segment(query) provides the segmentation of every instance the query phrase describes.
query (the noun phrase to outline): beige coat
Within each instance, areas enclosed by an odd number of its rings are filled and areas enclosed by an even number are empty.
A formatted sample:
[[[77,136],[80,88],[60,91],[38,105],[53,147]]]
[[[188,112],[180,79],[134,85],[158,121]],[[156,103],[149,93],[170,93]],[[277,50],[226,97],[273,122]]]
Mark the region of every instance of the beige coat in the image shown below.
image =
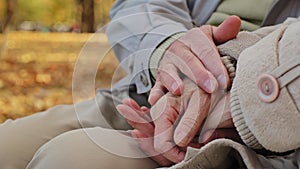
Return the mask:
[[[231,110],[234,123],[241,137],[246,145],[242,145],[226,139],[219,139],[208,144],[199,150],[189,149],[185,160],[170,168],[184,168],[188,169],[193,168],[267,168],[300,168],[300,80],[300,22],[299,20],[277,26],[261,29],[252,33],[242,32],[236,39],[218,47],[222,55],[229,55],[238,59],[236,77],[234,80],[231,92]],[[260,152],[269,152],[268,155],[259,155],[256,150]]]

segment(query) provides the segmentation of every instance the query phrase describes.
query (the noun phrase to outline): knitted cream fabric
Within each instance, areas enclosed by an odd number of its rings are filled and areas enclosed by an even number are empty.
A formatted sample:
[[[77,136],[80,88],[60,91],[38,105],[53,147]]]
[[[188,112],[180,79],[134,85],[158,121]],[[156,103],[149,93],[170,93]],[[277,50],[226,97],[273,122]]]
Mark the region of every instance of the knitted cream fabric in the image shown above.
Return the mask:
[[[247,48],[253,45],[261,39],[262,38],[254,33],[252,33],[244,31],[245,32],[240,32],[237,37],[237,38],[227,42],[227,43],[220,45],[217,47],[219,51],[220,55],[225,56],[230,56],[238,60],[240,53]]]
[[[218,45],[218,49],[221,55],[229,56],[235,58],[237,61],[242,51],[258,42],[263,37],[264,37],[271,32],[274,31],[274,28],[268,28],[269,31],[262,30],[258,31],[260,33],[252,32],[248,32],[246,31],[240,32],[236,38],[222,45]],[[250,131],[245,123],[241,110],[238,98],[237,98],[235,89],[234,86],[231,90],[231,100],[235,100],[231,102],[231,111],[235,110],[234,111],[235,115],[234,121],[236,127],[237,125],[237,130],[239,130],[239,133],[243,141],[249,146],[253,148],[259,149],[263,148],[262,147],[258,142]],[[235,75],[236,77],[236,72]]]
[[[300,83],[300,78],[295,79],[286,86],[281,88],[278,98],[273,103],[267,103],[260,100],[258,96],[257,80],[259,76],[266,73],[268,74],[285,63],[289,60],[294,58],[300,57],[300,21],[287,26],[288,25],[282,25],[276,30],[252,46],[244,50],[240,55],[238,60],[236,76],[231,93],[231,110],[234,122],[237,129],[244,142],[249,146],[257,149],[264,148],[271,151],[278,152],[284,152],[296,149],[300,147],[300,124],[299,126],[300,116],[299,108],[300,100],[300,91],[299,87]]]
[[[254,151],[245,146],[228,139],[218,139],[209,143],[200,149],[188,148],[186,158],[181,162],[173,166],[169,169],[210,169],[214,168],[219,169],[232,168],[233,159],[236,159],[235,163],[236,163],[240,156],[240,163],[235,165],[235,168],[261,169],[264,168],[259,161],[257,156]]]

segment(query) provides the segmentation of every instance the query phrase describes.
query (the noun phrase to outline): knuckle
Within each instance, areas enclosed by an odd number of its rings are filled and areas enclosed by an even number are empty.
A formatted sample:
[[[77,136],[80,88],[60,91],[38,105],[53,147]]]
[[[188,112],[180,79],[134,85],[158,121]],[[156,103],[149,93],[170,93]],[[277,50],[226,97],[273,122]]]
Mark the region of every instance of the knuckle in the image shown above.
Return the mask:
[[[198,58],[202,61],[205,62],[209,60],[210,59],[206,59],[209,57],[213,57],[217,56],[215,53],[215,52],[214,48],[210,47],[205,47],[207,48],[202,48],[201,52],[198,54]]]
[[[196,56],[193,55],[189,53],[185,54],[184,62],[185,61],[188,67],[189,64],[190,65],[192,65],[196,63],[197,61],[197,60]]]
[[[174,41],[170,47],[168,49],[166,53],[166,54],[170,53],[168,54],[172,53],[173,53],[173,54],[177,52],[178,50],[179,49],[184,46],[180,39],[175,41]]]
[[[186,132],[188,132],[196,127],[197,122],[195,117],[185,117],[183,118],[182,118],[180,123],[181,127],[187,129],[188,131]]]
[[[151,117],[154,121],[161,120],[163,119],[159,119],[159,118],[166,113],[163,112],[168,112],[170,107],[170,101],[168,101],[168,98],[165,94],[164,96],[160,98],[157,102],[150,110]]]
[[[156,152],[163,153],[164,151],[164,147],[165,143],[160,139],[157,139],[154,143],[154,149]]]

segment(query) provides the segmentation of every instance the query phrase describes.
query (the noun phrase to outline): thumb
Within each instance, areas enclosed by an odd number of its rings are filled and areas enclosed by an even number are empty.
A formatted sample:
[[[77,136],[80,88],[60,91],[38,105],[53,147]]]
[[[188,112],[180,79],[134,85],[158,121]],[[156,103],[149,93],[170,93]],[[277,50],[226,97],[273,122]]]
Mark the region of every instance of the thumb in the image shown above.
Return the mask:
[[[150,96],[149,94],[148,102],[151,103],[149,104],[153,106],[165,93],[166,89],[161,83],[159,80],[160,79],[158,79],[153,87],[150,91]]]
[[[232,15],[234,16],[230,16],[217,27],[213,27],[213,35],[214,41],[218,44],[220,44],[232,39],[235,38],[240,30],[241,24],[241,20],[238,16]]]
[[[192,95],[187,108],[184,113],[177,126],[174,133],[174,141],[177,145],[181,147],[185,147],[190,143],[197,133],[202,125],[203,125],[204,119],[207,117],[210,106],[210,95],[208,94],[202,93],[200,96],[200,93],[196,92],[192,94]]]

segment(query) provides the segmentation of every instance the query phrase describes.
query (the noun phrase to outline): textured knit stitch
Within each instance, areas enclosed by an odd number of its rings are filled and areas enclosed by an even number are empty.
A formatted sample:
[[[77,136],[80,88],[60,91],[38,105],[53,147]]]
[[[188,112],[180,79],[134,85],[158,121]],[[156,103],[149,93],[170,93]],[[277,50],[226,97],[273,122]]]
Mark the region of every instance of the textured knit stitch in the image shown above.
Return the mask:
[[[241,109],[237,92],[234,86],[233,87],[231,91],[231,98],[230,102],[231,112],[234,124],[238,132],[245,144],[246,144],[250,147],[256,149],[261,149],[263,148],[259,143],[258,141],[252,133],[247,126],[247,125],[242,114],[242,110]]]
[[[230,86],[228,88],[230,91],[231,85],[232,84],[236,74],[236,59],[230,56],[222,56],[221,59],[222,62],[226,68],[229,75],[230,81]]]

